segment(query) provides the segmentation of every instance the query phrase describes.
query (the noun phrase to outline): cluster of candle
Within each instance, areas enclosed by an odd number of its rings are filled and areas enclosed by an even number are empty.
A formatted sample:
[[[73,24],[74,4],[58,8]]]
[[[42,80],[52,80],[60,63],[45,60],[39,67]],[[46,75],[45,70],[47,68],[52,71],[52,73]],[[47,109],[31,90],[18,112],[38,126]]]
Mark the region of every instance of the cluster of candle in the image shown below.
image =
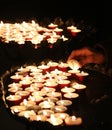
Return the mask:
[[[64,41],[68,40],[70,38],[68,38],[64,35],[63,30],[62,28],[59,28],[57,24],[51,23],[47,26],[49,27],[44,27],[39,25],[39,23],[34,21],[33,19],[31,22],[27,22],[23,21],[22,23],[5,23],[2,21],[1,20],[0,27],[0,37],[5,43],[9,43],[10,41],[14,41],[19,44],[25,44],[25,41],[29,41],[33,44],[37,46],[37,45],[42,43],[42,41],[46,41],[51,44],[53,44],[57,42],[57,40],[62,39]],[[75,29],[75,33],[79,32],[76,27]]]
[[[67,113],[68,108],[77,100],[77,102],[80,95],[81,94],[76,91],[81,89],[82,90],[86,89],[86,85],[80,84],[79,83],[75,81],[77,80],[71,81],[71,78],[73,78],[72,74],[68,71],[72,69],[70,69],[68,64],[63,62],[60,63],[56,62],[50,61],[46,64],[38,65],[39,66],[34,65],[30,65],[18,68],[14,75],[10,75],[11,82],[8,86],[8,95],[6,98],[7,103],[9,106],[13,114],[17,114],[18,116],[22,116],[31,120],[42,121],[47,121],[51,123],[53,125],[59,125],[64,123],[67,125],[77,125],[82,124],[82,120],[80,117],[72,116]]]

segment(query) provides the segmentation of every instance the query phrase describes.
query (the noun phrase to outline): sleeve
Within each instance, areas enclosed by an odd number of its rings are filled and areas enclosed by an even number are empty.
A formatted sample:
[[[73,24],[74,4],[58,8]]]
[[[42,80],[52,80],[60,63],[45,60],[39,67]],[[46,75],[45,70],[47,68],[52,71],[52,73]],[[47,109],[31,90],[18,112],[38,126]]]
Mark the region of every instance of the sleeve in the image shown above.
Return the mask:
[[[97,43],[94,47],[98,52],[99,50],[99,52],[104,54],[106,60],[105,61],[105,66],[106,70],[111,69],[112,69],[112,41],[110,40],[106,41],[105,41]]]

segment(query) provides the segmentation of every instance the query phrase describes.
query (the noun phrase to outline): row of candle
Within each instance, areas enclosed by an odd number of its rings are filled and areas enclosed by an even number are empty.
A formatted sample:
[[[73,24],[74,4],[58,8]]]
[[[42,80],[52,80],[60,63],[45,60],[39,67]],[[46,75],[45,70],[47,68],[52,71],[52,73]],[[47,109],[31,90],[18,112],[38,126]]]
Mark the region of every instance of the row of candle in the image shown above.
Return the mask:
[[[17,23],[13,24],[9,23],[5,23],[2,21],[1,20],[0,27],[0,36],[4,42],[9,43],[10,41],[14,41],[19,44],[24,44],[26,40],[27,41],[31,41],[32,44],[37,45],[42,43],[42,41],[47,41],[47,42],[52,44],[56,43],[58,39],[63,39],[61,40],[65,41],[69,39],[63,34],[63,29],[58,27],[58,24],[51,23],[47,26],[49,27],[43,27],[38,24],[40,23],[36,23],[33,19],[31,22],[27,22],[23,21],[22,23]],[[72,25],[70,26],[68,26],[67,29],[71,34],[73,36],[78,35],[76,34],[82,31],[76,27]]]
[[[37,65],[39,66],[34,65],[18,68],[14,76],[13,74],[10,78],[12,79],[12,83],[8,85],[8,94],[9,94],[6,98],[7,102],[8,102],[11,109],[12,113],[17,114],[19,115],[17,116],[24,116],[24,117],[32,120],[32,118],[36,117],[35,121],[39,115],[47,117],[46,121],[48,121],[54,125],[61,125],[59,124],[54,124],[54,122],[51,117],[55,118],[54,114],[61,113],[66,113],[70,105],[71,106],[74,101],[78,101],[80,95],[80,91],[78,90],[85,90],[86,86],[75,81],[71,81],[72,73],[70,73],[70,69],[67,63],[63,63],[51,62],[51,61],[46,64],[48,65]],[[68,113],[68,116],[65,120],[66,124],[69,120],[69,124],[71,122],[71,125],[76,125],[77,119],[77,117],[74,121],[74,117],[72,123],[70,120],[72,119],[70,115]],[[31,114],[29,113],[33,113],[33,115]],[[80,121],[82,122],[81,118]]]

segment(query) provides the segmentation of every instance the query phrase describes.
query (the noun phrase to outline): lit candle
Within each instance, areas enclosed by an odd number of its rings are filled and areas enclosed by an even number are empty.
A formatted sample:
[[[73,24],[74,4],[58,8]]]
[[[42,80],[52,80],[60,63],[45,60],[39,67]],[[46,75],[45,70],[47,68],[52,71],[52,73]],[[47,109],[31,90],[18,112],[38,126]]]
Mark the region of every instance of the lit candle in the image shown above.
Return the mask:
[[[53,115],[54,113],[54,111],[48,109],[44,109],[39,111],[38,110],[38,115],[43,115],[47,117],[48,119],[52,113]]]
[[[28,119],[29,118],[36,115],[36,113],[32,110],[26,110],[24,111],[20,111],[22,112],[18,113],[18,116],[24,117]]]
[[[70,87],[65,87],[61,89],[62,94],[63,93],[74,92],[75,92],[75,89]]]
[[[50,66],[50,70],[52,71],[56,69],[58,65],[58,64],[59,63],[50,61],[46,64],[49,66]]]
[[[82,72],[77,72],[75,75],[75,76],[79,81],[83,81],[85,78],[86,77],[89,75],[87,72],[81,71]]]
[[[69,117],[69,114],[62,112],[59,113],[58,111],[56,114],[55,112],[55,116],[60,118],[64,120],[68,115]]]
[[[58,112],[64,112],[68,109],[67,108],[66,106],[58,105],[54,105],[56,106],[52,107],[52,110],[57,113]]]
[[[54,29],[58,27],[58,25],[53,23],[51,23],[47,26],[51,29]]]
[[[13,75],[10,77],[14,82],[19,82],[21,80],[22,76],[17,74]]]
[[[69,87],[71,82],[70,80],[59,80],[58,83],[61,88],[65,87]]]
[[[10,95],[6,97],[6,100],[9,105],[19,105],[22,100],[21,96],[19,95]]]
[[[62,71],[67,72],[68,68],[68,64],[66,63],[61,62],[58,66],[58,69]]]
[[[51,123],[52,125],[57,126],[61,125],[63,122],[63,120],[61,118],[57,117],[56,118],[54,114],[51,114],[49,119],[47,121]]]
[[[16,106],[12,106],[10,107],[11,111],[13,114],[18,113],[27,109],[26,108],[25,106],[15,105]]]
[[[43,109],[44,108],[49,109],[47,108],[51,108],[55,105],[54,102],[50,101],[44,101],[40,103],[39,102],[39,106]]]
[[[68,106],[72,105],[72,101],[64,99],[62,99],[56,102],[57,105]]]
[[[72,86],[74,88],[75,88],[77,93],[84,92],[86,88],[86,85],[81,84],[77,83],[73,83]]]
[[[70,99],[77,99],[79,96],[79,94],[75,93],[67,92],[69,93],[65,93],[64,96],[65,98]]]
[[[66,125],[70,125],[68,126],[73,125],[81,125],[82,123],[82,118],[81,117],[71,116],[67,116],[65,119],[65,121]]]
[[[46,94],[47,96],[52,97],[60,98],[62,95],[60,92],[52,91],[54,92],[50,92]]]
[[[21,90],[23,91],[18,91],[14,94],[16,95],[20,95],[22,98],[23,99],[28,98],[30,94],[30,92],[29,91]]]
[[[21,106],[25,106],[28,107],[36,105],[36,102],[32,101],[29,101],[25,99],[24,98],[23,102],[20,103]]]
[[[43,121],[41,122],[47,121],[47,117],[43,115],[34,115],[36,116],[31,116],[30,119],[32,121]]]

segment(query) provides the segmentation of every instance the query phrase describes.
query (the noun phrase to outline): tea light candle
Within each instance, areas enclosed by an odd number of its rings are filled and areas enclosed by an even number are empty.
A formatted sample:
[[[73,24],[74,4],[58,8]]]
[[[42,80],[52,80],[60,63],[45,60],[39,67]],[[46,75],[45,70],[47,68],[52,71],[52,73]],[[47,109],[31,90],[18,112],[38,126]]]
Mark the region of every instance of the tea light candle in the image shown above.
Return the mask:
[[[30,93],[29,91],[21,90],[23,91],[18,91],[14,94],[16,95],[20,95],[22,98],[22,99],[29,98],[27,97],[31,94]]]
[[[53,80],[54,81],[50,80],[46,80],[48,81],[44,83],[45,86],[51,88],[57,88],[58,84]]]
[[[73,83],[72,86],[74,88],[75,88],[77,93],[79,93],[85,90],[86,89],[86,85],[81,84],[77,83]]]
[[[43,87],[41,90],[42,92],[47,93],[52,92],[57,90],[53,87],[54,88],[50,87],[51,88],[47,87]]]
[[[63,122],[63,120],[61,118],[57,117],[56,118],[54,114],[51,114],[49,119],[47,121],[51,123],[52,125],[57,126],[61,125]]]
[[[25,88],[25,91],[27,91],[31,93],[39,90],[39,88],[38,87],[34,87],[30,86],[30,87]]]
[[[57,35],[61,35],[61,34],[63,31],[64,30],[60,28],[56,28],[53,30]]]
[[[56,69],[58,65],[58,64],[59,63],[50,61],[46,64],[49,66],[50,66],[50,70],[52,71]]]
[[[76,91],[75,88],[67,87],[65,87],[61,89],[62,94],[63,93],[74,92]]]
[[[26,107],[25,106],[15,105],[16,106],[11,106],[10,108],[12,113],[15,114],[20,112],[26,110]]]
[[[43,121],[41,122],[47,121],[47,117],[43,115],[34,115],[36,116],[31,116],[30,119],[32,121]]]
[[[43,109],[44,108],[49,109],[47,108],[51,108],[55,105],[54,102],[50,101],[44,101],[40,103],[39,102],[39,106]]]
[[[82,72],[78,72],[75,74],[76,78],[80,81],[83,81],[85,78],[86,77],[89,75],[87,72],[81,71]]]
[[[66,125],[70,125],[68,126],[73,125],[81,125],[82,123],[82,118],[81,117],[71,116],[67,116],[65,119],[65,121]]]
[[[6,97],[6,101],[7,101],[9,105],[19,105],[22,100],[22,99],[20,95],[10,95]]]
[[[70,30],[76,29],[76,26],[72,25],[70,26],[69,27],[68,25],[67,30],[72,31]]]
[[[79,96],[79,94],[74,92],[75,93],[67,92],[69,93],[65,93],[64,96],[65,98],[70,99],[77,99]]]
[[[38,95],[32,95],[34,96],[29,96],[28,100],[31,101],[36,102],[37,105],[41,102],[43,101],[43,97]]]
[[[67,116],[68,118],[69,114],[62,112],[61,113],[57,113],[53,114],[56,116],[54,117],[58,117],[62,119],[63,121]]]
[[[58,25],[53,23],[51,23],[47,26],[51,29],[54,29],[58,27]]]
[[[35,82],[30,85],[30,86],[38,89],[39,90],[41,90],[44,86],[44,84],[42,83],[35,83]]]
[[[13,82],[14,83],[9,84],[8,87],[13,87],[18,88],[22,86],[21,84]]]
[[[72,101],[63,99],[60,100],[56,102],[57,105],[68,106],[72,105]]]
[[[58,101],[58,98],[54,97],[46,97],[42,100],[47,101],[49,101],[54,102],[54,103]]]
[[[19,82],[21,80],[22,76],[17,74],[13,75],[10,77],[14,82]]]
[[[76,36],[80,31],[81,33],[81,30],[76,28],[75,29],[71,29],[71,31],[70,31],[72,35],[72,36]]]
[[[26,110],[24,111],[20,111],[22,112],[18,113],[18,116],[24,117],[28,119],[29,118],[36,115],[36,113],[32,110]]]
[[[19,83],[21,84],[23,88],[29,87],[32,82],[33,81],[27,80],[21,80]]]
[[[50,92],[46,94],[47,96],[52,97],[60,98],[62,95],[60,92],[52,91],[54,92]]]
[[[28,107],[36,105],[36,102],[32,101],[29,101],[25,99],[24,98],[23,102],[20,103],[21,106],[25,106]]]
[[[61,62],[58,66],[58,69],[62,71],[67,72],[68,70],[68,64],[66,63]]]
[[[50,109],[53,110],[55,112],[64,112],[68,109],[67,108],[66,106],[59,105],[56,105]]]
[[[13,94],[17,92],[18,91],[22,91],[22,88],[20,86],[19,88],[14,86],[15,87],[11,87],[8,89],[8,93],[9,92]]]
[[[41,64],[43,65],[40,65],[37,67],[43,71],[41,72],[45,74],[47,72],[49,72],[50,67],[47,65]]]
[[[61,88],[70,86],[71,81],[69,80],[59,80],[58,83]]]
[[[39,111],[38,110],[38,115],[43,115],[47,117],[48,119],[52,113],[53,115],[54,113],[54,111],[48,109],[44,109]]]

